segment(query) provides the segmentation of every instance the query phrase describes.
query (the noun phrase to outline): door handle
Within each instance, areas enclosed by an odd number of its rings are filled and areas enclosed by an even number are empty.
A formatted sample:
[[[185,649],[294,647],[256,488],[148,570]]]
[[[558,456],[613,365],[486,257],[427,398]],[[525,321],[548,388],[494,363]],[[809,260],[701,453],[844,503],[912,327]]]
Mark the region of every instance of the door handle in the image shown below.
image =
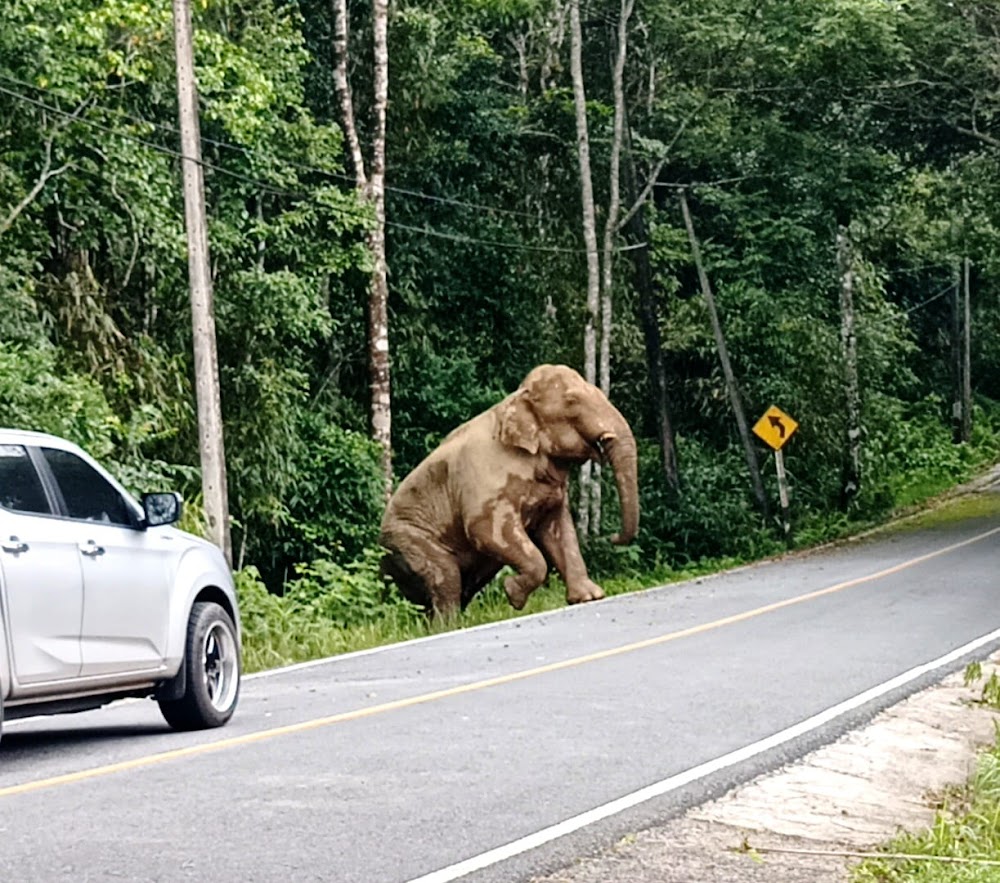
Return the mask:
[[[85,544],[81,544],[79,548],[82,554],[88,557],[95,558],[106,553],[103,546],[97,545],[95,541],[92,540]]]
[[[29,550],[28,544],[20,541],[16,536],[11,536],[8,541],[3,541],[0,545],[2,547],[3,551],[14,554],[20,554]]]

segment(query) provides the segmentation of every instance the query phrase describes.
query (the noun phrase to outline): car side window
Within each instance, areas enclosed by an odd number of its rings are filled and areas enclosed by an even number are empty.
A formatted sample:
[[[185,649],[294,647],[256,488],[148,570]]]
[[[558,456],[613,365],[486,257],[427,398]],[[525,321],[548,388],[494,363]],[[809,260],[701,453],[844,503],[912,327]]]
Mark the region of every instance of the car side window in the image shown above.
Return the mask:
[[[73,453],[59,449],[41,448],[43,455],[61,491],[70,517],[130,527],[134,526],[128,505],[117,489],[89,464]]]
[[[36,514],[51,514],[51,510],[40,479],[25,447],[21,445],[3,444],[0,448],[0,506],[13,511]]]

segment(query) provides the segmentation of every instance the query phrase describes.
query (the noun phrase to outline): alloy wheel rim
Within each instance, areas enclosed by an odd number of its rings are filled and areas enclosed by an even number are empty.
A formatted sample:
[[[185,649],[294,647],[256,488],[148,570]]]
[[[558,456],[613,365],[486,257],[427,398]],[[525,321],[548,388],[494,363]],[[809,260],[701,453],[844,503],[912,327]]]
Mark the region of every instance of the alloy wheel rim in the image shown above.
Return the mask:
[[[225,712],[230,708],[234,700],[238,683],[238,657],[235,639],[230,629],[220,622],[215,622],[210,626],[205,635],[203,646],[203,658],[206,693],[210,703],[216,711]]]

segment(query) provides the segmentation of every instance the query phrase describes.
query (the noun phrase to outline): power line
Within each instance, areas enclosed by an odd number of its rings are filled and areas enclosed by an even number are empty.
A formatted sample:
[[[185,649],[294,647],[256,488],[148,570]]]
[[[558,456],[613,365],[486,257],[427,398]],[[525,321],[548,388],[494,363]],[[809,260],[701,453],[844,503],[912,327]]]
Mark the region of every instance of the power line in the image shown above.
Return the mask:
[[[154,151],[180,160],[186,157],[179,151],[134,135],[117,130],[92,119],[66,111],[0,85],[0,92],[26,102],[46,111],[86,125],[108,134],[131,141]],[[296,196],[297,194],[276,188],[266,182],[225,168],[203,160],[199,164],[204,168],[255,186],[274,195],[285,196]]]
[[[949,282],[945,287],[924,301],[903,311],[903,315],[908,315],[918,310],[939,299],[952,290],[955,286],[955,282]]]
[[[534,215],[528,212],[482,204],[445,197],[393,185],[386,185],[387,191],[428,201],[453,205],[500,214],[534,219]],[[179,129],[172,124],[149,120],[121,110],[99,107],[101,112],[129,122],[162,130],[179,137]],[[344,182],[354,186],[356,182],[354,177],[347,174],[320,168],[286,158],[282,161],[295,168],[308,171]],[[260,153],[243,146],[203,136],[201,141],[216,147],[240,153],[252,159]],[[0,73],[0,78],[16,85],[39,91],[46,91],[26,81]],[[18,92],[18,96],[27,101],[34,100]],[[60,110],[49,108],[58,113],[66,113]]]
[[[584,249],[554,246],[535,246],[499,240],[491,240],[457,234],[386,220],[386,226],[467,245],[480,245],[539,253],[586,254]],[[0,85],[0,92],[76,122],[81,122],[106,133],[115,135],[176,159],[184,159],[181,152],[113,128],[75,113],[66,111]],[[273,195],[302,199],[313,199],[309,194],[279,189],[260,180],[202,160],[203,167],[251,185]],[[902,311],[898,314],[873,323],[869,328],[889,323],[919,310],[941,298],[954,288],[954,282],[950,283],[923,301]],[[176,133],[176,128],[127,115],[120,115],[137,123],[163,129]],[[946,265],[926,265],[897,271],[903,274],[911,274],[934,269],[944,269]],[[300,168],[351,181],[350,177],[300,164]],[[649,246],[648,241],[616,248],[615,253],[623,253]],[[398,188],[403,193],[449,202],[458,202],[445,198]],[[207,142],[251,155],[248,150],[239,146],[203,139]],[[15,82],[20,82],[1,73],[0,78]],[[475,204],[459,202],[458,204],[478,208]],[[663,186],[705,186],[696,184]],[[711,185],[728,182],[706,182]],[[325,209],[330,210],[332,206],[324,205]]]
[[[586,252],[575,248],[552,246],[534,246],[468,237],[461,234],[451,234],[396,222],[392,226],[409,231],[438,237],[465,244],[481,244],[496,247],[515,248],[520,250],[553,253],[577,254]],[[616,253],[628,252],[649,245],[644,241],[643,243],[632,244],[615,249]]]
[[[0,92],[44,110],[139,144],[151,150],[180,160],[185,158],[181,152],[135,135],[117,130],[112,127],[86,117],[77,115],[0,85]],[[522,243],[483,239],[457,235],[387,220],[385,226],[467,244],[478,244],[531,252],[575,254],[587,254],[585,249],[554,246],[531,246]],[[202,159],[200,163],[203,168],[232,178],[255,187],[271,195],[308,200],[314,199],[311,195],[277,188],[259,179],[227,169],[220,165]],[[350,181],[350,177],[299,164],[301,169]],[[172,127],[139,118],[130,117],[135,122],[176,132]],[[641,243],[615,248],[615,253],[627,252],[648,244]],[[245,148],[205,139],[207,143],[216,143],[252,156]],[[425,198],[436,199],[445,202],[459,202],[453,200],[410,191]],[[463,203],[470,207],[492,209],[470,203]],[[1,73],[0,78],[12,80]],[[535,217],[526,213],[517,213],[529,217]],[[499,210],[508,213],[515,213],[508,210]],[[331,206],[323,205],[328,211]],[[342,211],[341,216],[349,214]]]

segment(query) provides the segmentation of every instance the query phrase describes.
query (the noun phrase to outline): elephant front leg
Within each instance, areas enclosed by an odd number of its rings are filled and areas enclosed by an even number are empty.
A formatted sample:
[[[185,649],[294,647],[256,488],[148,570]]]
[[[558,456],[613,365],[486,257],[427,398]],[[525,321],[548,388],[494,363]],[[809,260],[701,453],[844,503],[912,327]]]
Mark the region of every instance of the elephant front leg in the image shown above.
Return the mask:
[[[511,567],[517,572],[504,580],[504,588],[510,603],[517,610],[523,609],[531,593],[543,584],[548,574],[548,564],[543,554],[528,536],[519,514],[513,506],[502,505],[495,508],[489,516],[473,520],[467,527],[467,534],[478,552]]]
[[[567,603],[572,604],[605,598],[603,590],[589,578],[580,550],[578,539],[571,515],[567,506],[563,505],[555,516],[546,522],[538,532],[539,542],[565,581]]]

